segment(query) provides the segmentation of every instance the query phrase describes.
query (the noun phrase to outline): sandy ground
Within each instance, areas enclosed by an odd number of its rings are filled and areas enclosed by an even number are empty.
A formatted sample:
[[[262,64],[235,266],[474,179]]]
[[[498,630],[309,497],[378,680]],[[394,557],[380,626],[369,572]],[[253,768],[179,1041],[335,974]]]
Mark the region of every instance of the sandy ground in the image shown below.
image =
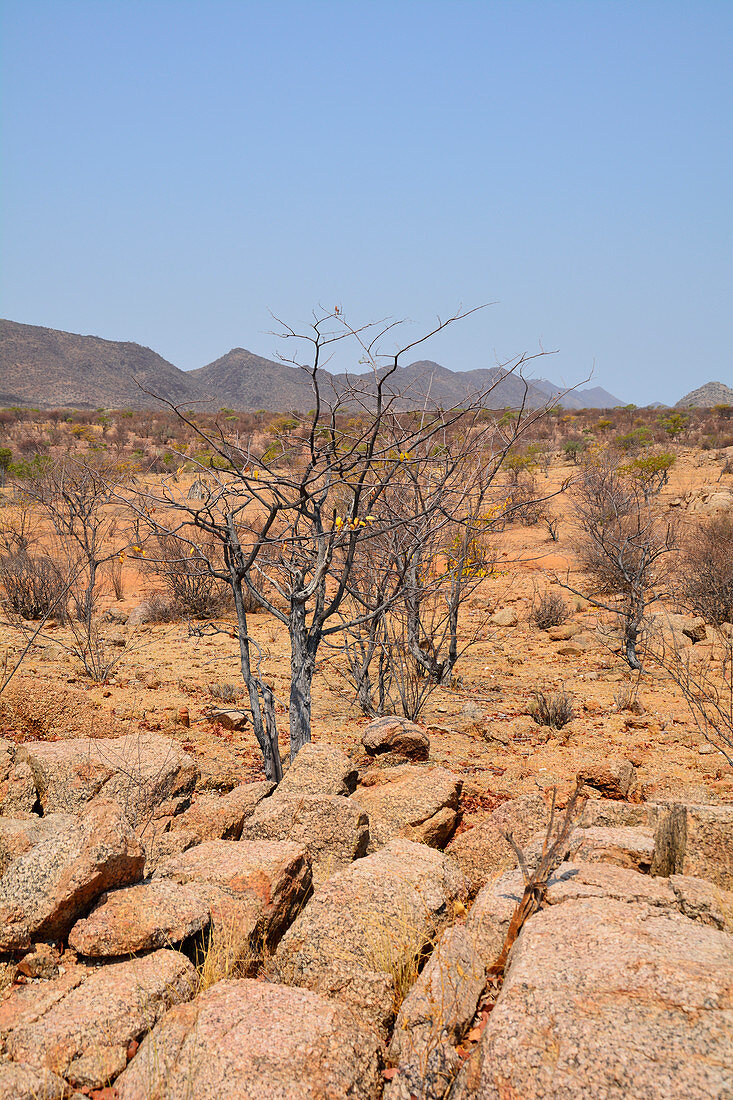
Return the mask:
[[[457,665],[454,686],[434,691],[420,719],[431,732],[433,760],[466,778],[467,814],[482,814],[503,799],[538,788],[557,786],[561,797],[569,791],[577,769],[589,760],[617,754],[629,759],[639,768],[638,799],[673,798],[733,802],[733,776],[722,755],[707,750],[676,687],[652,664],[641,678],[638,692],[641,714],[618,709],[619,696],[637,679],[597,633],[598,615],[589,605],[564,592],[579,637],[556,643],[528,620],[534,599],[574,564],[574,532],[566,498],[559,498],[550,505],[559,515],[559,539],[553,543],[545,526],[512,527],[499,537],[500,572],[482,581],[465,610],[463,630],[477,639]],[[210,720],[210,711],[219,704],[209,685],[232,684],[239,688],[236,639],[227,631],[213,637],[190,636],[185,622],[128,629],[110,624],[110,633],[127,642],[115,672],[105,685],[92,684],[63,649],[64,629],[56,626],[33,648],[0,701],[1,735],[22,739],[31,737],[106,736],[153,729],[170,732],[199,760],[203,786],[219,787],[262,776],[261,761],[251,731],[229,732]],[[355,705],[338,657],[324,649],[314,685],[313,737],[339,744],[366,766],[360,738],[367,720]],[[262,613],[252,618],[252,631],[266,655],[265,672],[276,692],[283,757],[287,757],[287,706],[289,653],[286,629]],[[660,503],[683,522],[690,514],[673,502],[719,479],[720,463],[703,452],[681,454]],[[576,716],[562,731],[537,726],[527,712],[535,690],[562,690],[572,694]],[[129,563],[121,602],[106,595],[102,605],[125,613],[140,603],[150,582]],[[10,663],[20,647],[16,630],[0,628],[0,648]],[[572,465],[556,462],[540,483],[552,489],[573,472]],[[516,611],[517,625],[501,628],[490,623],[491,612],[504,607]],[[715,657],[708,640],[695,645],[695,660]],[[733,489],[733,477],[721,482]]]

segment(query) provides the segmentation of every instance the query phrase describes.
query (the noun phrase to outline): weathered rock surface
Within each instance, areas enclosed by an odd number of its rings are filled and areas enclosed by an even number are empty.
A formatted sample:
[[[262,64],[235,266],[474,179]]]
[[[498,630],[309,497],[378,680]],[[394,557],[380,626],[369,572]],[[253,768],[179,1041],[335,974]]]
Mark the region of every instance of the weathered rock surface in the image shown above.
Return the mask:
[[[32,939],[63,939],[75,921],[101,893],[112,888],[133,883],[141,877],[144,863],[144,852],[122,810],[116,803],[97,801],[79,818],[51,835],[15,860],[0,880],[0,950],[12,950],[29,946]]]
[[[495,963],[502,949],[513,913],[522,897],[525,885],[522,873],[519,869],[506,872],[497,879],[486,884],[479,892],[470,910],[465,925],[467,933],[478,956],[487,970]]]
[[[578,779],[582,780],[589,786],[597,790],[606,798],[620,800],[626,799],[633,784],[636,776],[636,770],[633,764],[624,758],[612,758],[605,759],[588,763],[578,774]]]
[[[390,1061],[395,1065],[414,1065],[416,1069],[425,1064],[431,1049],[441,1043],[455,1045],[466,1031],[475,1013],[486,979],[485,970],[471,931],[466,925],[455,924],[443,933],[414,985],[403,1002],[397,1015],[389,1051]]]
[[[364,809],[352,799],[323,795],[286,795],[264,801],[244,825],[241,840],[287,840],[304,847],[310,858],[314,883],[319,883],[366,854],[369,838],[369,818]]]
[[[0,1100],[63,1100],[69,1092],[64,1081],[56,1075],[46,1070],[40,1070],[28,1065],[16,1063],[0,1063]]]
[[[521,847],[546,826],[549,816],[547,806],[541,795],[524,795],[506,802],[493,811],[487,820],[460,834],[451,841],[446,850],[449,855],[457,861],[468,878],[472,895],[476,894],[484,884],[502,872],[516,867],[517,861],[513,850],[503,836],[503,832],[510,832]]]
[[[648,873],[652,865],[655,847],[654,834],[649,830],[633,827],[618,827],[612,828],[595,826],[587,828],[576,828],[569,837],[565,857],[575,862],[604,862]]]
[[[197,772],[195,762],[175,741],[155,734],[141,734],[127,737],[98,739],[78,738],[61,741],[27,743],[18,747],[14,766],[24,763],[31,768],[38,797],[44,815],[58,811],[77,813],[100,792],[124,807],[128,819],[138,828],[157,815],[167,815],[187,801],[195,784]]]
[[[165,879],[161,879],[113,891],[102,896],[88,916],[75,924],[68,936],[69,945],[81,955],[94,958],[114,957],[178,944],[190,936],[199,933],[209,924],[210,915],[208,906],[193,887],[186,887]]]
[[[578,820],[578,825],[583,828],[595,826],[602,827],[639,827],[655,831],[659,808],[654,803],[643,803],[635,804],[620,800],[599,798],[597,799],[588,799]]]
[[[424,845],[397,839],[373,855],[357,861],[331,878],[320,888],[283,937],[275,957],[277,972],[284,983],[303,986],[351,1005],[372,1024],[384,1030],[392,1017],[394,1000],[394,975],[416,958],[452,916],[453,902],[467,898],[466,882],[459,868],[441,853]]]
[[[171,819],[171,831],[185,829],[196,835],[200,841],[218,839],[237,840],[241,835],[244,822],[251,817],[261,802],[270,795],[275,788],[274,784],[268,781],[260,781],[255,783],[241,784],[225,794],[202,794],[187,810]]]
[[[424,728],[404,718],[391,716],[375,719],[367,725],[362,736],[362,743],[366,752],[372,756],[388,752],[413,760],[428,760],[431,742],[428,733]]]
[[[605,898],[585,898],[550,906],[529,920],[513,950],[501,994],[478,1047],[461,1072],[452,1094],[458,1100],[503,1100],[508,1097],[615,1100],[627,1097],[703,1100],[730,1096],[733,1089],[733,1052],[730,1041],[733,1025],[733,936],[692,922],[679,914]]]
[[[53,1000],[45,990],[34,1009],[27,997],[19,1012],[12,1013],[14,992],[4,1005],[6,1022],[10,1017],[11,1024],[6,1040],[6,1049],[14,1061],[55,1073],[79,1087],[102,1087],[126,1067],[128,1043],[144,1035],[169,1007],[191,997],[194,988],[195,972],[189,960],[176,951],[162,950],[144,957],[97,968],[78,968],[77,983]]]
[[[13,860],[66,827],[74,821],[73,815],[53,814],[43,818],[34,815],[19,820],[8,817],[0,817],[0,874],[1,876]]]
[[[321,794],[347,796],[353,792],[358,780],[358,770],[348,756],[339,749],[321,742],[310,742],[302,747],[275,792],[275,797],[296,794]]]
[[[16,762],[17,747],[15,743],[4,739],[0,739],[0,815],[16,818],[28,817],[32,815],[37,799],[36,787],[32,772],[27,762],[21,761]]]
[[[396,837],[403,837],[441,848],[450,840],[460,819],[460,800],[462,780],[445,769],[404,765],[384,771],[371,770],[352,797],[369,814],[370,832],[369,850],[374,851]]]
[[[173,1008],[143,1042],[137,1055],[116,1083],[120,1100],[190,1100],[339,1100],[373,1100],[380,1092],[378,1035],[363,1026],[344,1005],[324,999],[309,991],[244,979],[220,981],[191,1003]]]
[[[684,874],[706,879],[728,890],[733,889],[733,805],[693,805],[669,804],[660,807],[655,841],[656,849],[653,871],[658,874]]]
[[[209,907],[214,927],[228,932],[235,931],[240,938],[249,940],[258,948],[263,940],[275,944],[302,906],[311,890],[312,877],[309,860],[303,847],[289,842],[267,841],[207,841],[167,861],[158,868],[151,880],[169,879],[181,885],[195,884],[197,892]]]

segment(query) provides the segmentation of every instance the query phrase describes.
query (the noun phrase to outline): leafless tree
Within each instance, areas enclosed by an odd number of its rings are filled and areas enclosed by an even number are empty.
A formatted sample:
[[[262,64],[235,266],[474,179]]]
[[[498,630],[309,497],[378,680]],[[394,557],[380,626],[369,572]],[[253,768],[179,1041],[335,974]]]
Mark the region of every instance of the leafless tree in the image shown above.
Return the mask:
[[[611,613],[621,626],[623,655],[631,669],[641,670],[639,651],[648,607],[665,594],[664,557],[678,550],[672,526],[661,519],[652,502],[637,480],[623,476],[610,459],[600,456],[587,463],[574,488],[574,506],[580,532],[579,555],[582,567],[594,582],[594,589],[581,591],[567,580],[558,582],[564,587],[586,598],[594,607]]]
[[[459,408],[446,410],[424,407],[421,413],[405,411],[411,400],[391,388],[404,355],[466,314],[439,321],[433,330],[385,355],[379,350],[395,326],[386,322],[354,329],[339,311],[317,315],[303,333],[283,324],[280,335],[299,349],[289,360],[303,371],[310,414],[290,417],[277,446],[257,453],[250,443],[234,443],[223,430],[206,432],[189,414],[169,405],[205,446],[212,465],[207,471],[208,495],[192,501],[172,479],[163,479],[162,488],[139,490],[133,503],[140,525],[154,537],[174,535],[185,554],[196,545],[193,530],[204,531],[222,547],[223,567],[209,559],[208,569],[230,585],[237,619],[241,673],[248,690],[254,731],[263,753],[266,774],[277,782],[282,774],[271,689],[263,679],[261,656],[248,628],[248,603],[252,601],[287,626],[290,642],[290,759],[311,737],[311,690],[320,644],[382,614],[413,570],[419,570],[419,543],[409,538],[404,555],[391,554],[384,581],[365,600],[353,582],[360,555],[381,540],[420,525],[436,508],[448,523],[450,487],[458,482],[465,467],[468,442],[475,453],[484,453],[484,438],[496,430],[483,414],[483,395],[474,395]],[[336,387],[322,368],[330,349],[344,341],[354,343],[368,372]],[[414,510],[399,514],[393,506],[397,487],[428,476],[422,494],[411,498]],[[490,470],[498,467],[512,440],[507,437],[491,455]],[[430,489],[431,466],[444,487],[441,494]],[[348,599],[357,600],[352,614],[342,613]],[[516,372],[527,357],[507,365]],[[429,653],[421,656],[430,668],[435,655]]]

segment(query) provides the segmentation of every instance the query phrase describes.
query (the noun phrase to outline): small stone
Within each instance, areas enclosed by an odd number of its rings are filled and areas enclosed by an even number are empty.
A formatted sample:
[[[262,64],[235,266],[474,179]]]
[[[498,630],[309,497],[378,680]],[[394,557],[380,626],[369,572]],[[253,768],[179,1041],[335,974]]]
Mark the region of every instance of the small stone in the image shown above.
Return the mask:
[[[501,627],[510,627],[516,625],[518,621],[517,611],[513,608],[503,608],[494,611],[490,617],[489,622],[493,625]]]
[[[430,737],[425,729],[404,718],[388,716],[374,720],[367,725],[362,736],[362,743],[367,753],[372,756],[388,752],[396,754],[412,760],[428,760],[430,748]]]
[[[245,729],[249,721],[249,714],[244,710],[233,708],[214,708],[208,716],[210,720],[228,730],[237,731],[241,732]]]
[[[567,641],[578,633],[578,626],[572,622],[551,627],[547,630],[547,634],[550,640],[557,641]]]
[[[694,643],[698,643],[704,641],[707,636],[707,630],[706,625],[703,619],[698,617],[688,621],[682,628],[682,633]]]
[[[636,771],[633,764],[628,760],[618,757],[612,757],[587,763],[577,774],[577,778],[596,790],[606,797],[612,799],[625,799],[636,777]]]
[[[50,944],[42,943],[36,943],[18,964],[17,972],[29,978],[41,978],[46,979],[58,976],[61,957],[59,950]]]

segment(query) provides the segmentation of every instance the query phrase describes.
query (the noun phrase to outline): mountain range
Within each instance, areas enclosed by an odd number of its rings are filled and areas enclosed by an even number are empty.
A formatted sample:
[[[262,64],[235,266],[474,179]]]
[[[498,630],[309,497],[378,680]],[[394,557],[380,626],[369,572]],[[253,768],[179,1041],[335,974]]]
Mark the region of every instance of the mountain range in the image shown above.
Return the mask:
[[[136,343],[113,341],[0,319],[0,404],[46,408],[155,408],[158,396],[175,404],[199,404],[206,409],[224,407],[245,411],[264,409],[271,411],[307,410],[314,404],[308,376],[296,367],[266,359],[242,348],[236,348],[204,367],[184,372],[150,349]],[[600,387],[568,391],[544,378],[527,380],[496,367],[461,372],[451,370],[427,359],[399,368],[389,380],[390,392],[399,394],[401,407],[455,406],[480,393],[487,408],[517,407],[524,399],[532,408],[556,401],[568,409],[613,407],[624,403]],[[327,401],[329,393],[343,394],[346,388],[358,391],[359,399],[368,406],[376,385],[374,374],[329,374],[323,371],[323,393]]]

